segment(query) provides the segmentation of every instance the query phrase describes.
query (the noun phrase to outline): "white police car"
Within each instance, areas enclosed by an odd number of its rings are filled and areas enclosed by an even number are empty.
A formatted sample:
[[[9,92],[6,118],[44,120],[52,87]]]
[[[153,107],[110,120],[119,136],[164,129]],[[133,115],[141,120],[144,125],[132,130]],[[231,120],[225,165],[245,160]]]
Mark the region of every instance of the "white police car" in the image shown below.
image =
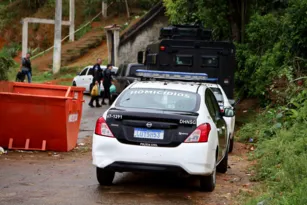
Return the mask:
[[[218,84],[210,83],[206,83],[206,84],[213,92],[217,100],[220,107],[221,112],[224,112],[225,107],[226,108],[230,109],[234,109],[233,105],[234,107],[235,102],[231,100],[229,100],[222,87]],[[229,150],[230,154],[233,150],[234,144],[234,139],[235,121],[235,115],[231,117],[228,117],[224,116],[225,121],[227,125],[228,137],[229,135],[230,141]]]
[[[119,96],[108,110],[97,120],[95,132],[93,136],[93,145],[92,149],[93,163],[97,168],[97,180],[102,185],[111,185],[116,171],[117,172],[152,171],[175,172],[182,172],[199,177],[201,191],[213,191],[216,183],[216,170],[223,173],[227,171],[228,152],[229,142],[227,135],[227,126],[223,116],[234,116],[233,109],[225,109],[223,115],[220,111],[219,106],[213,93],[206,85],[200,82],[207,78],[206,74],[152,71],[138,70],[136,75],[150,78],[154,80],[136,82],[127,87]]]

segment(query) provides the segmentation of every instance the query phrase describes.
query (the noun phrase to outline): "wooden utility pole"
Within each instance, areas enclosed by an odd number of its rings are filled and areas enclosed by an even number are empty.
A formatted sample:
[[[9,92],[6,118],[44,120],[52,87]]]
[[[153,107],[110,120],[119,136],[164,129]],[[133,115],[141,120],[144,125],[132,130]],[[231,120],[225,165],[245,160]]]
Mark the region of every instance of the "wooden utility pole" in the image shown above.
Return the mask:
[[[28,46],[27,48],[28,44],[28,22],[27,20],[23,20],[22,23],[23,24],[22,31],[22,57],[26,57],[26,53],[28,52]]]
[[[70,41],[74,41],[75,24],[75,0],[70,0],[70,17],[69,21],[70,21],[69,39]]]
[[[108,5],[106,0],[102,0],[102,14],[103,18],[106,18],[107,16],[107,9]]]
[[[56,4],[55,19],[54,39],[54,44],[53,63],[53,74],[55,74],[59,72],[61,67],[61,40],[62,34],[61,36],[62,28],[62,24],[61,26],[62,20],[62,0],[56,0]]]

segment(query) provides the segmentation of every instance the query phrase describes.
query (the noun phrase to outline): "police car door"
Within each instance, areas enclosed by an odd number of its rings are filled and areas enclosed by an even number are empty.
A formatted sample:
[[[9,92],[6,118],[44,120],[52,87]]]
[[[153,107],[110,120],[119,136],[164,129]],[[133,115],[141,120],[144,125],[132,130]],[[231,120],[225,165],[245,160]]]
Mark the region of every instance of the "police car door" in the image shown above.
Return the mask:
[[[214,95],[210,89],[207,89],[205,95],[206,104],[208,108],[210,115],[216,125],[218,134],[219,147],[218,158],[218,162],[222,159],[226,152],[227,148],[227,139],[226,128],[226,124],[221,114],[219,106]]]

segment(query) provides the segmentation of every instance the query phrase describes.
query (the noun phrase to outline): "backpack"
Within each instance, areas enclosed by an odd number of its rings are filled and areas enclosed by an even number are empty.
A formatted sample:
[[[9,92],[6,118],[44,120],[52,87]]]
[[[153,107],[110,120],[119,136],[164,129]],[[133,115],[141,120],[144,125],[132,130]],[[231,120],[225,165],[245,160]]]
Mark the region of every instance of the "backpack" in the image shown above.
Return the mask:
[[[16,82],[24,82],[25,78],[25,74],[19,71],[16,76]]]

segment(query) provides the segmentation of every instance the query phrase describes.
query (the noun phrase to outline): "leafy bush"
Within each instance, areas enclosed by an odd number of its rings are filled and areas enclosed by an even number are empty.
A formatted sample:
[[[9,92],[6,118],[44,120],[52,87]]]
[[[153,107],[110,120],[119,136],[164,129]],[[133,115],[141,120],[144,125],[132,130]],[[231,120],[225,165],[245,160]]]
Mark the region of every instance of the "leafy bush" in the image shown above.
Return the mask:
[[[307,0],[298,1],[290,0],[288,3],[288,7],[281,12],[274,12],[263,15],[257,13],[252,16],[246,28],[246,42],[243,44],[237,44],[237,52],[238,70],[236,74],[236,81],[241,86],[247,96],[257,96],[264,99],[269,98],[269,87],[273,84],[275,80],[284,76],[290,81],[297,75],[301,75],[307,72],[307,66],[305,58],[307,57],[307,41],[305,37],[307,26],[307,20],[301,16],[307,12]],[[287,85],[284,86],[286,89]]]
[[[14,63],[13,59],[12,59],[9,57],[5,56],[1,54],[0,55],[0,81],[3,80],[8,80],[8,76],[7,74],[10,69],[11,68],[13,67],[15,63]]]

